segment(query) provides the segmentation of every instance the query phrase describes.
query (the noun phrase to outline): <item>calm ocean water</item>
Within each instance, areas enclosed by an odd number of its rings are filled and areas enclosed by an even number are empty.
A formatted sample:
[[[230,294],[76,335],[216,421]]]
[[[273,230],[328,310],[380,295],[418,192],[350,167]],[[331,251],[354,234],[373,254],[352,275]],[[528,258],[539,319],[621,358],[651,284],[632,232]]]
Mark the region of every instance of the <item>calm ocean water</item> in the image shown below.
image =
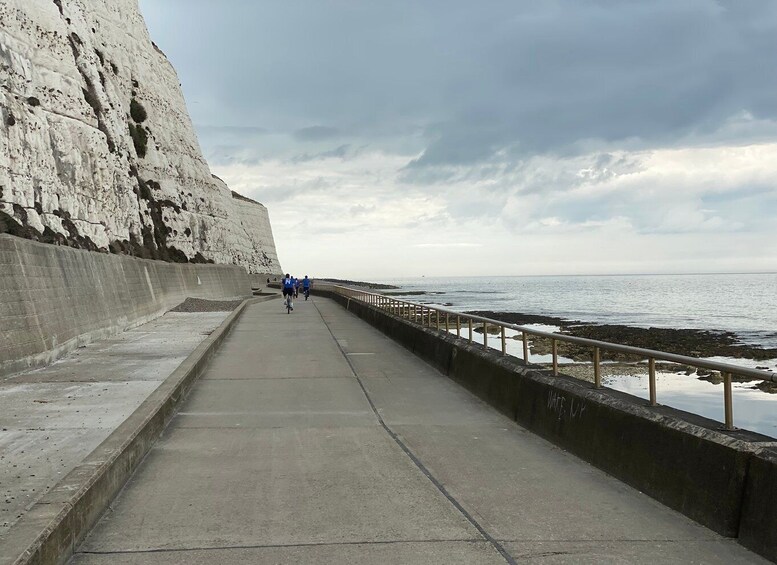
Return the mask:
[[[415,278],[382,281],[409,291],[427,291],[435,294],[407,297],[412,301],[439,304],[450,304],[449,308],[459,311],[482,310],[538,314],[591,322],[621,324],[642,327],[667,327],[733,331],[742,341],[767,347],[777,347],[777,273],[764,274],[589,276]],[[724,416],[722,386],[681,373],[658,372],[658,399],[660,403],[722,421]],[[734,383],[734,425],[777,438],[777,394],[769,394],[754,388],[752,383]],[[645,398],[649,397],[645,371],[633,371],[625,366],[617,370],[623,373],[609,375],[602,380],[605,386]],[[777,371],[777,360],[753,361],[721,358],[717,360],[748,366],[766,365],[772,371]],[[522,356],[520,342],[508,343],[508,354]],[[533,363],[550,363],[549,356],[531,355]],[[491,347],[499,347],[498,340],[491,340]],[[482,343],[482,336],[475,334],[473,339]]]
[[[597,276],[466,277],[422,278],[387,280],[383,282],[400,286],[403,290],[434,292],[438,294],[414,297],[416,301],[452,304],[450,308],[458,311],[483,310],[540,314],[591,322],[620,324],[644,327],[688,328],[733,331],[742,341],[769,347],[777,347],[777,273],[763,274],[663,275]]]

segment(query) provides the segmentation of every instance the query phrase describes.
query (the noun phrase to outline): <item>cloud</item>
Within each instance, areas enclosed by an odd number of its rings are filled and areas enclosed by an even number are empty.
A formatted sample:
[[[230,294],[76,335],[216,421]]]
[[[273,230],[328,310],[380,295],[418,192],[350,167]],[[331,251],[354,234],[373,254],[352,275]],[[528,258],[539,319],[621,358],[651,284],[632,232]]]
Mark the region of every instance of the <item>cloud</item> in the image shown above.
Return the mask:
[[[373,3],[307,3],[231,0],[229,6],[202,0],[140,1],[154,39],[169,55],[181,78],[195,123],[212,125],[198,127],[201,144],[213,169],[237,191],[269,204],[281,254],[315,261],[327,256],[344,268],[405,268],[430,273],[466,259],[471,269],[529,261],[549,271],[582,269],[587,260],[604,268],[631,264],[636,253],[655,271],[665,257],[667,269],[694,256],[710,265],[777,264],[777,244],[772,235],[777,199],[777,75],[772,71],[777,23],[777,4],[771,0],[651,0],[560,0],[553,2],[495,0],[482,5],[462,0],[398,1]],[[284,238],[302,228],[311,235],[305,251]],[[387,254],[407,252],[392,263],[372,258],[376,248]],[[469,243],[483,247],[421,247],[438,242]]]
[[[318,141],[327,140],[340,135],[340,132],[337,128],[325,126],[310,126],[295,131],[293,135],[298,141]]]
[[[777,5],[770,0],[706,0],[634,2],[562,0],[553,3],[498,0],[484,7],[463,1],[375,3],[363,6],[261,2],[238,2],[239,10],[226,10],[217,3],[143,0],[142,5],[151,23],[173,18],[202,32],[207,40],[191,44],[185,36],[170,34],[159,23],[151,32],[165,48],[182,75],[196,118],[206,116],[209,123],[247,123],[290,133],[297,142],[317,142],[348,134],[371,143],[380,137],[416,137],[422,151],[409,168],[468,165],[489,160],[501,152],[520,157],[541,153],[576,154],[591,152],[593,145],[634,149],[673,146],[691,138],[697,142],[724,132],[737,142],[749,133],[729,128],[729,121],[746,112],[755,127],[765,127],[773,140],[777,115],[777,74],[763,71],[771,68],[777,27]]]
[[[445,242],[443,243],[427,243],[415,244],[411,247],[422,248],[474,248],[483,247],[482,243],[451,242]]]
[[[351,152],[351,144],[344,144],[332,149],[311,154],[309,153],[304,153],[300,155],[293,156],[290,160],[294,163],[299,163],[317,160],[332,159],[344,159],[348,157]]]

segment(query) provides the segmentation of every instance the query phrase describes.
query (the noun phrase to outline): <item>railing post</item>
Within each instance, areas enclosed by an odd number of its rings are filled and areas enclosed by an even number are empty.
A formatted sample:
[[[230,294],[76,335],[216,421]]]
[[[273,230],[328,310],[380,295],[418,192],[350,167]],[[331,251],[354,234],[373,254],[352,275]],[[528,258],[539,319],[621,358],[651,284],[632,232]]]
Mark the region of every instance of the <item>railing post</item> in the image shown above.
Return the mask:
[[[529,363],[529,353],[528,340],[528,336],[526,332],[522,332],[523,357],[524,362],[527,364]]]
[[[558,357],[557,340],[552,338],[552,345],[553,367],[553,375],[558,377]]]
[[[457,333],[457,337],[461,338],[461,319],[459,315],[457,315],[456,319]]]
[[[501,325],[501,344],[502,354],[504,357],[507,353],[506,342],[506,334],[505,327]]]
[[[435,310],[436,329],[439,333],[440,329],[440,314],[439,310]]]
[[[656,376],[655,369],[655,359],[651,358],[649,360],[649,388],[650,406],[657,406]]]
[[[473,339],[473,325],[472,320],[473,319],[469,318],[468,319],[469,338],[468,339],[469,343],[472,343]]]
[[[732,375],[729,373],[723,373],[724,387],[725,420],[725,430],[734,430],[733,413],[733,404],[732,381]]]
[[[450,326],[449,313],[446,312],[445,323],[446,334],[450,332]]]
[[[487,322],[483,321],[483,334],[484,338],[483,343],[484,348],[488,348],[488,331]]]
[[[600,348],[595,346],[594,351],[593,359],[594,369],[594,382],[595,388],[601,388],[600,360]]]

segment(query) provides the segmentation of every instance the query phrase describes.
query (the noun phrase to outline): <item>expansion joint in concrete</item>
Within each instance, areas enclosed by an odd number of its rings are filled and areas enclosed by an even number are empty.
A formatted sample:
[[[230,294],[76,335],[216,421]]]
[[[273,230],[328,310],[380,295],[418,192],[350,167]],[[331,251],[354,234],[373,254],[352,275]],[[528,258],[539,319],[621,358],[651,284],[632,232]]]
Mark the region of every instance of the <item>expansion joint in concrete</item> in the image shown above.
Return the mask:
[[[472,539],[452,538],[450,539],[406,539],[384,540],[371,540],[332,542],[320,542],[281,544],[242,544],[219,546],[209,546],[178,548],[156,548],[129,550],[93,551],[78,551],[73,555],[135,555],[163,553],[176,553],[214,551],[262,549],[285,549],[319,547],[362,546],[405,544],[474,543],[484,543],[483,539]]]
[[[508,564],[513,565],[517,563],[497,539],[493,537],[462,505],[431,472],[409,448],[399,436],[385,422],[369,394],[350,358],[338,340],[314,300],[313,304],[339,350],[357,381],[371,409],[379,423],[394,441],[420,471],[474,528],[478,531],[485,541],[489,542]]]

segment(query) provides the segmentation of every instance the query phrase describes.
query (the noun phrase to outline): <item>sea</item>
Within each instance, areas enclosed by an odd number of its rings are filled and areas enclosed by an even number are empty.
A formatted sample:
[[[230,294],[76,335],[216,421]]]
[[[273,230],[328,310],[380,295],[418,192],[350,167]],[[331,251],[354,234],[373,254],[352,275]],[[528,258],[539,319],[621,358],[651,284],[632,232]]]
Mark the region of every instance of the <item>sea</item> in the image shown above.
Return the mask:
[[[409,301],[445,306],[454,311],[482,310],[543,315],[585,322],[629,325],[633,326],[713,330],[733,332],[741,342],[768,348],[777,348],[777,273],[754,273],[750,274],[708,274],[652,275],[428,277],[406,278],[379,281],[399,287]],[[682,372],[659,372],[657,378],[659,403],[702,415],[717,421],[723,421],[723,387]],[[734,383],[734,422],[739,427],[777,438],[777,394],[764,392],[747,383]],[[603,381],[606,386],[648,399],[648,383],[643,371],[625,371],[621,374],[609,374]],[[777,373],[777,359],[762,361],[716,357],[709,359],[749,367],[767,367],[768,371]],[[509,354],[521,357],[521,346],[516,342],[510,344]],[[548,363],[548,359],[536,356],[529,360],[534,363]],[[538,326],[537,330],[558,331],[552,326]],[[491,340],[490,345],[499,348],[498,340]],[[482,337],[476,333],[472,339],[482,342]]]
[[[765,347],[777,347],[777,273],[757,274],[620,275],[593,276],[431,277],[408,278],[382,281],[409,292],[426,292],[431,294],[415,296],[416,301],[449,305],[450,309],[458,311],[482,310],[545,315],[586,322],[620,324],[634,326],[732,331],[744,342]]]

